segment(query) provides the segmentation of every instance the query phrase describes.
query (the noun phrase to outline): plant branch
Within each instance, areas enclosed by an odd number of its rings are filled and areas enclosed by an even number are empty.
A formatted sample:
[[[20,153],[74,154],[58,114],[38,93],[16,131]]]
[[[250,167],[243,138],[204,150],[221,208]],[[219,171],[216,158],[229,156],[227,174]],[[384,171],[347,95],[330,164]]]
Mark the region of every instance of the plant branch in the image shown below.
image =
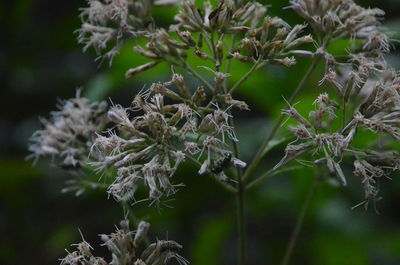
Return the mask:
[[[129,218],[129,220],[133,222],[136,227],[138,226],[140,221],[137,218],[132,211],[130,205],[125,201],[121,201],[121,205],[124,211],[125,211],[124,215],[125,214],[124,218]],[[147,235],[145,235],[144,239],[143,237],[144,242],[146,245],[147,247],[150,243],[150,241]]]
[[[267,62],[263,61],[257,60],[246,74],[242,76],[242,78],[238,81],[232,87],[229,91],[230,95],[231,94],[244,82],[259,68],[263,66]]]
[[[258,165],[262,157],[263,152],[266,147],[268,144],[273,138],[277,132],[282,123],[284,118],[284,114],[281,114],[280,116],[273,127],[271,132],[261,145],[255,156],[246,171],[243,177],[244,180],[248,178],[249,176],[253,174],[254,171]],[[315,59],[314,59],[303,78],[299,83],[298,85],[290,97],[288,101],[289,104],[293,103],[293,102],[296,98],[301,90],[305,85],[308,80],[311,76],[319,62],[320,58],[319,57]]]
[[[318,184],[317,180],[314,180],[309,190],[298,217],[297,218],[296,222],[295,227],[291,235],[290,240],[285,252],[284,257],[281,263],[281,265],[288,265],[294,248],[298,237],[302,227],[307,211],[308,210],[315,193]]]
[[[184,61],[183,60],[180,62],[176,62],[169,60],[166,59],[166,62],[170,63],[169,64],[181,67],[186,70],[190,73],[201,82],[203,83],[206,88],[210,90],[210,92],[214,93],[215,90],[213,86],[188,64]]]
[[[294,160],[309,150],[310,149],[305,149],[289,159],[288,159],[278,167],[269,169],[268,171],[263,174],[246,185],[246,190],[250,189],[255,186],[259,184],[266,178],[277,174],[281,172],[282,172],[281,168],[286,165],[290,162]]]
[[[242,172],[240,168],[237,168],[237,179],[238,183],[236,192],[237,208],[237,218],[238,240],[238,265],[244,265],[246,258],[246,232],[245,211],[244,207],[245,201],[245,188],[242,177]],[[232,139],[232,144],[234,156],[239,159],[239,151],[238,147],[237,142]],[[231,109],[228,109],[229,118],[228,119],[229,126],[235,129],[233,119],[231,113]],[[229,60],[226,67],[226,74],[230,73],[231,60]],[[224,93],[227,93],[227,80],[224,80],[223,89]],[[235,36],[233,36],[231,46],[234,47],[235,40]]]
[[[237,211],[238,233],[239,240],[238,245],[238,265],[243,265],[245,264],[246,256],[246,234],[245,211],[244,207],[245,195],[245,189],[244,184],[242,180],[241,174],[239,174],[238,177],[237,203]]]
[[[194,76],[206,86],[210,91],[210,92],[214,93],[214,87],[206,80],[197,72],[188,64],[185,62],[182,63],[184,64],[180,65],[184,68]]]

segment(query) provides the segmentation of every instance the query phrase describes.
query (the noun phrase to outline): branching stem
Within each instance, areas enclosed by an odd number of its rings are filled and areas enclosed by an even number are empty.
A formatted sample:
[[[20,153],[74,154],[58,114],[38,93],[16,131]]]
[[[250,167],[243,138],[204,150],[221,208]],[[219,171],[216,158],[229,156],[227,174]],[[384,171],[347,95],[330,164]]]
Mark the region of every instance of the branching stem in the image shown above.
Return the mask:
[[[300,152],[295,156],[294,156],[289,159],[288,159],[278,167],[270,169],[263,174],[246,185],[246,191],[259,184],[266,178],[274,175],[278,173],[279,173],[281,168],[286,165],[290,162],[294,160],[298,157],[302,155],[308,151],[310,149],[306,149],[301,152]]]
[[[136,227],[138,226],[140,221],[137,218],[133,212],[132,213],[131,206],[125,201],[121,201],[121,205],[124,211],[127,216],[124,217],[127,218],[134,224],[135,228]],[[144,243],[148,246],[150,243],[150,241],[147,235],[145,235],[144,239],[143,237]]]
[[[294,248],[297,241],[297,239],[301,230],[305,217],[310,205],[315,193],[318,184],[317,180],[314,180],[309,190],[298,217],[296,221],[295,227],[293,231],[284,255],[284,257],[281,263],[281,265],[288,265]]]
[[[182,67],[192,74],[194,76],[206,86],[210,91],[210,92],[214,93],[214,87],[205,79],[198,73],[188,64],[185,62],[183,62],[182,65],[179,65]]]
[[[229,92],[231,94],[244,82],[259,68],[263,66],[267,62],[263,61],[257,60],[246,74],[242,76],[242,77],[237,83],[233,85]]]
[[[245,197],[245,190],[241,175],[239,175],[238,178],[237,202],[237,210],[238,234],[239,238],[238,247],[239,248],[238,255],[238,263],[239,265],[243,265],[245,264],[246,256],[246,234],[245,211],[244,207]]]
[[[273,138],[277,132],[282,123],[284,119],[284,115],[282,113],[280,116],[273,127],[271,132],[261,145],[255,156],[246,171],[243,177],[243,180],[245,180],[250,176],[251,176],[258,165],[262,157],[264,150],[268,144]],[[309,79],[316,68],[320,59],[319,58],[321,57],[317,57],[317,58],[313,60],[302,80],[301,80],[289,99],[288,102],[290,105],[295,100],[299,93],[305,85],[308,80]]]

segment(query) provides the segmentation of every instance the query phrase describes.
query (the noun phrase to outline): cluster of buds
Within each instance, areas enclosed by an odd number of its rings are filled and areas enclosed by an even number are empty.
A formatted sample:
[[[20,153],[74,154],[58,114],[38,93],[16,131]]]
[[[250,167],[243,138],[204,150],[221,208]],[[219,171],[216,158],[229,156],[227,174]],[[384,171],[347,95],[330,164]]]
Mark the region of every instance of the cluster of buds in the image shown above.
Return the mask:
[[[202,11],[198,8],[193,0],[186,0],[181,2],[181,8],[179,12],[175,17],[179,27],[194,32],[200,32],[204,31],[209,32],[215,32],[229,34],[236,34],[243,33],[250,29],[255,28],[263,18],[267,10],[263,5],[257,2],[248,2],[243,6],[231,0],[219,0],[216,8],[213,8],[211,3],[208,1],[204,2]]]
[[[292,28],[283,20],[277,17],[270,17],[266,16],[261,24],[257,27],[253,29],[249,29],[240,41],[239,47],[232,51],[230,53],[232,57],[240,61],[247,62],[253,62],[259,60],[269,60],[270,63],[281,65],[289,67],[296,63],[295,56],[310,58],[314,57],[314,53],[306,50],[299,50],[298,47],[304,44],[311,43],[314,41],[311,35],[301,35],[302,31],[306,28],[306,25],[297,25]]]
[[[389,69],[384,71],[378,80],[368,80],[362,88],[360,93],[363,99],[361,105],[357,108],[352,118],[343,130],[343,131],[357,128],[364,128],[372,131],[378,134],[385,134],[389,135],[398,141],[400,138],[400,125],[399,121],[400,115],[400,87],[399,76],[394,70]]]
[[[352,112],[349,116],[349,120],[345,122],[339,131],[331,130],[335,127],[333,123],[339,111],[344,111],[341,118],[346,118],[345,107],[330,99],[326,93],[320,95],[315,102],[316,110],[310,112],[310,120],[300,115],[293,106],[283,112],[295,119],[299,124],[291,129],[297,141],[301,141],[300,145],[292,143],[287,146],[285,155],[275,168],[281,167],[282,165],[308,151],[314,150],[313,155],[321,155],[315,160],[315,164],[325,164],[331,176],[337,177],[344,186],[347,182],[340,164],[345,155],[354,158],[354,175],[360,177],[365,191],[365,200],[363,204],[367,207],[370,200],[375,199],[378,193],[376,183],[379,178],[389,175],[393,171],[399,169],[400,154],[396,152],[389,152],[381,146],[381,151],[377,152],[367,149],[353,148],[351,144],[359,130],[368,130],[372,131],[381,137],[390,136],[396,141],[400,141],[400,86],[398,74],[392,70],[386,70],[374,81],[366,78],[362,81],[354,81],[361,88],[357,88],[363,96],[358,98],[363,102],[357,103],[344,101]],[[354,80],[354,76],[350,75],[344,84]]]
[[[342,184],[346,185],[346,179],[340,165],[344,155],[354,157],[355,175],[360,177],[365,191],[365,206],[367,207],[369,201],[377,196],[376,182],[380,177],[398,169],[399,154],[395,152],[389,153],[381,146],[382,151],[376,153],[369,150],[362,150],[351,147],[351,143],[359,130],[369,130],[382,137],[388,136],[396,141],[400,141],[400,80],[397,72],[387,68],[385,60],[381,55],[387,49],[374,47],[375,51],[380,51],[375,54],[361,50],[354,54],[350,54],[348,62],[344,64],[338,64],[333,56],[321,49],[317,52],[326,59],[326,73],[320,83],[327,81],[334,87],[337,96],[340,100],[341,104],[336,103],[328,98],[327,94],[321,94],[314,103],[316,107],[315,111],[310,112],[310,121],[302,116],[292,107],[284,112],[298,121],[299,125],[292,130],[297,139],[303,142],[298,145],[289,144],[284,158],[277,166],[281,165],[287,161],[296,157],[305,151],[315,149],[314,154],[322,153],[322,157],[314,161],[318,164],[325,164],[332,176],[338,177]],[[347,1],[325,1],[322,7],[335,6],[336,13],[351,4],[353,6],[350,10],[361,10],[363,14],[370,13],[368,20],[373,21],[374,31],[379,31],[379,23],[374,18],[377,11],[362,9]],[[343,127],[338,131],[328,131],[335,127],[334,122],[340,114],[343,121]],[[313,1],[293,1],[292,5],[306,6],[310,10]],[[336,4],[346,2],[343,8]]]
[[[360,111],[363,115],[367,117],[383,116],[390,115],[386,118],[395,119],[399,117],[397,116],[400,106],[400,78],[398,74],[393,70],[389,69],[384,72],[382,78],[372,84],[369,89],[370,90],[365,92],[369,94],[364,104],[360,107]]]
[[[110,60],[110,63],[122,46],[126,38],[142,35],[144,31],[151,27],[151,7],[152,5],[151,0],[138,1],[140,0],[131,1],[127,0],[107,0],[103,1],[97,0],[88,0],[89,7],[81,8],[81,13],[80,15],[82,22],[81,28],[77,30],[79,43],[85,43],[84,51],[91,47],[93,47],[98,55]],[[113,47],[103,55],[103,51],[109,47],[111,42]]]
[[[350,54],[346,63],[337,63],[334,57],[322,50],[321,53],[326,60],[325,75],[319,83],[321,85],[326,81],[333,87],[338,97],[339,97],[346,103],[352,99],[355,100],[361,96],[360,92],[365,93],[366,87],[371,86],[372,77],[378,75],[379,77],[383,73],[387,72],[387,62],[381,57],[368,57],[366,53],[361,52],[353,54]]]
[[[329,98],[328,93],[323,93],[317,97],[314,103],[316,110],[309,113],[309,119],[307,119],[300,114],[294,107],[290,106],[289,109],[284,110],[283,113],[295,119],[299,124],[291,129],[297,140],[302,142],[299,144],[290,143],[285,150],[285,155],[283,158],[274,168],[278,168],[297,157],[308,151],[314,150],[314,155],[322,153],[322,156],[316,160],[316,164],[325,163],[331,175],[337,177],[344,186],[347,183],[339,163],[335,162],[335,159],[340,160],[343,154],[347,149],[354,137],[355,130],[351,130],[347,135],[336,132],[331,133],[327,130],[331,127],[329,126],[336,117],[335,113],[339,107],[339,104]]]
[[[320,36],[329,36],[334,39],[344,38],[359,39],[364,40],[361,46],[362,49],[367,51],[376,50],[383,52],[389,52],[388,37],[380,31],[380,20],[385,14],[383,10],[377,9],[364,8],[358,5],[352,0],[328,0],[324,1],[318,0],[291,0],[291,8],[310,23]]]
[[[314,42],[311,35],[300,35],[306,25],[297,25],[292,28],[282,18],[266,16],[267,8],[257,2],[249,2],[243,6],[231,0],[220,0],[215,8],[207,0],[203,5],[203,10],[196,7],[194,1],[189,0],[180,2],[180,12],[174,17],[178,24],[170,26],[169,31],[177,37],[172,37],[165,29],[158,29],[147,33],[148,42],[145,49],[140,46],[135,46],[135,52],[154,61],[138,67],[131,71],[135,74],[153,67],[158,61],[165,61],[172,64],[184,67],[185,61],[190,51],[202,59],[211,61],[219,68],[224,61],[235,59],[242,62],[253,63],[264,61],[289,67],[296,63],[295,56],[300,56],[310,58],[314,56],[313,52],[297,49],[303,44]],[[231,40],[234,35],[236,39],[229,48],[224,43]],[[210,36],[216,33],[219,37],[215,44]],[[133,76],[127,73],[127,77]]]
[[[347,103],[351,97],[358,97],[362,87],[364,86],[373,73],[381,73],[386,67],[386,63],[383,55],[390,51],[389,37],[381,31],[381,25],[380,21],[384,14],[383,10],[377,9],[364,8],[358,5],[352,0],[329,0],[325,1],[315,0],[291,0],[291,7],[301,16],[306,19],[313,29],[319,36],[321,47],[317,50],[316,54],[324,58],[326,62],[326,67],[325,74],[320,83],[329,82],[336,91],[337,95]],[[346,50],[347,56],[344,62],[342,57],[339,64],[335,57],[325,51],[327,44],[339,39],[352,39],[350,47]]]
[[[83,165],[85,165],[89,151],[88,147],[90,147],[93,143],[96,132],[103,130],[107,122],[106,116],[107,106],[106,102],[89,102],[89,100],[80,96],[78,90],[76,98],[61,101],[58,107],[59,110],[52,112],[50,120],[41,119],[44,128],[35,132],[30,139],[31,143],[29,149],[33,153],[29,156],[36,160],[42,157],[52,157],[58,165],[66,169],[78,169]]]
[[[330,126],[332,122],[336,117],[335,111],[339,108],[339,104],[334,101],[330,99],[327,93],[321,93],[314,102],[316,109],[315,111],[310,112],[310,118],[312,119],[312,123],[315,129],[319,130],[320,129],[326,129]]]
[[[183,41],[174,40],[164,29],[157,29],[152,32],[148,32],[145,36],[148,40],[146,45],[146,49],[144,49],[140,46],[136,46],[134,49],[137,53],[145,57],[149,58],[153,60],[153,62],[135,68],[131,70],[126,73],[126,78],[131,77],[136,74],[151,68],[151,67],[155,66],[158,61],[163,60],[168,62],[172,60],[179,62],[184,61],[187,56],[187,49],[193,47],[194,41],[189,33],[185,35],[187,39],[183,39]],[[149,66],[146,69],[145,65]]]
[[[100,235],[101,239],[111,254],[111,261],[107,262],[103,258],[94,256],[92,252],[93,250],[89,243],[84,240],[80,243],[72,246],[76,246],[77,250],[68,253],[68,254],[65,258],[61,259],[61,265],[147,265],[161,265],[166,264],[173,259],[177,260],[179,264],[188,264],[188,262],[176,252],[182,249],[182,246],[174,241],[168,240],[159,240],[145,247],[145,249],[139,254],[139,249],[144,243],[144,239],[147,238],[147,234],[150,224],[143,221],[139,222],[138,226],[136,231],[130,231],[128,220],[122,220],[120,223],[120,228],[117,228],[116,232],[109,235],[104,234]]]
[[[374,166],[365,160],[354,160],[354,175],[361,178],[361,181],[364,188],[364,194],[365,200],[363,203],[366,209],[371,200],[375,200],[378,194],[378,190],[376,186],[377,179],[378,179],[386,175],[385,171],[379,166]]]

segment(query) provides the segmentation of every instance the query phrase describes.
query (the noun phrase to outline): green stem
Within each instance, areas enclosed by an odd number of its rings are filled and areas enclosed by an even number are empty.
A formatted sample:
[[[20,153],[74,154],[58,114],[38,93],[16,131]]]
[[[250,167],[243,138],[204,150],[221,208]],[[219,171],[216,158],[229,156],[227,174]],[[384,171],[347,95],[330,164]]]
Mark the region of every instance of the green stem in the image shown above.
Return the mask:
[[[266,147],[268,144],[273,138],[277,132],[282,123],[284,118],[284,114],[281,114],[279,118],[275,124],[271,132],[261,145],[255,156],[246,171],[243,178],[244,180],[248,178],[249,176],[253,174],[254,171],[258,165],[262,157],[263,152]],[[301,90],[305,85],[308,80],[309,79],[316,68],[320,59],[320,57],[316,58],[309,67],[305,75],[296,88],[290,97],[288,101],[289,105],[290,103],[291,105],[296,98]]]
[[[243,265],[245,264],[246,256],[246,244],[245,213],[244,205],[245,197],[245,187],[244,187],[241,175],[239,175],[238,178],[237,202],[237,211],[238,233],[238,265]]]
[[[342,121],[342,126],[344,127],[346,123],[346,101],[347,100],[343,99],[343,110],[342,114],[343,112],[342,116],[343,114]]]
[[[181,65],[181,66],[189,72],[205,85],[210,91],[210,92],[214,93],[214,89],[215,90],[213,86],[198,73],[189,65],[185,62]]]
[[[227,58],[228,62],[227,63],[225,72],[228,73],[230,73],[232,61],[232,58],[228,59]],[[228,50],[228,52],[234,49],[236,37],[236,35],[233,35],[232,37],[230,50]],[[223,86],[224,90],[224,93],[228,93],[227,92],[228,79],[225,79],[224,82]]]
[[[242,177],[242,172],[240,168],[237,168],[237,179],[238,183],[236,192],[237,208],[237,217],[238,239],[238,265],[244,265],[246,258],[246,238],[245,215],[245,211],[244,207],[245,199],[245,188]],[[236,142],[232,139],[233,152],[235,157],[239,159],[239,150]],[[234,128],[234,122],[231,115],[231,109],[228,110],[229,116],[228,122],[230,127]],[[231,60],[229,60],[226,67],[226,73],[230,73]],[[227,91],[227,80],[224,80],[223,89],[224,93],[228,92]],[[235,36],[233,36],[231,46],[234,47],[235,40]]]
[[[214,46],[211,42],[212,40],[208,33],[204,30],[202,30],[203,39],[205,40],[209,50],[212,54],[212,56],[215,58],[216,57],[214,51]]]
[[[283,168],[282,170],[281,168],[286,165],[290,162],[294,160],[309,150],[310,149],[305,149],[289,159],[288,159],[278,167],[276,168],[272,168],[270,169],[266,172],[246,185],[246,191],[259,184],[266,178],[282,172]]]
[[[259,68],[263,66],[266,62],[262,62],[258,60],[259,61],[256,61],[248,72],[244,75],[242,77],[237,83],[233,85],[229,92],[231,94],[244,82]]]
[[[124,211],[126,211],[127,216],[129,219],[135,226],[136,227],[138,226],[140,221],[137,218],[132,211],[130,205],[125,201],[121,201],[121,205]],[[143,239],[145,244],[148,246],[150,244],[150,240],[148,239],[147,234]]]
[[[214,88],[209,82],[205,79],[188,64],[183,60],[179,62],[177,62],[170,60],[165,59],[166,62],[172,65],[176,66],[181,67],[190,73],[201,82],[205,85],[205,87],[211,91],[213,93],[215,89]]]
[[[285,252],[284,257],[281,263],[281,265],[288,265],[294,248],[296,243],[304,221],[307,211],[308,210],[315,193],[317,186],[317,180],[314,180],[313,184],[312,185],[309,190],[305,200],[303,204],[299,215],[297,218],[295,227],[291,235],[291,237],[288,245]]]

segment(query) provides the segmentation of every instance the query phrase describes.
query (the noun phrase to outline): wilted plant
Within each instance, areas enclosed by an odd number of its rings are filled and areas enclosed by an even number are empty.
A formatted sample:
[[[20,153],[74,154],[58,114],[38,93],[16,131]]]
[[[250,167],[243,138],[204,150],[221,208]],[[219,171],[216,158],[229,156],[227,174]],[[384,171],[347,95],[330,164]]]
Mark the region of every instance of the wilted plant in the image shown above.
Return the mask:
[[[90,180],[84,172],[93,170],[106,179],[107,192],[118,201],[125,203],[137,202],[136,190],[145,187],[149,196],[138,200],[158,205],[162,199],[173,195],[182,185],[174,181],[173,176],[181,163],[188,162],[198,165],[198,175],[206,174],[237,197],[239,236],[238,264],[245,264],[245,215],[244,202],[245,194],[267,177],[276,174],[294,160],[305,156],[313,166],[322,165],[330,175],[345,186],[350,175],[342,171],[342,161],[352,159],[354,166],[354,176],[359,178],[364,188],[365,196],[362,204],[366,207],[378,197],[377,182],[399,168],[400,156],[390,145],[391,141],[383,142],[378,148],[360,149],[352,145],[353,140],[360,131],[369,131],[393,141],[400,141],[400,79],[398,73],[387,65],[384,55],[390,51],[390,39],[381,29],[382,10],[361,7],[351,0],[290,0],[288,6],[305,19],[305,23],[291,26],[281,18],[268,16],[267,7],[257,1],[219,0],[216,6],[207,1],[200,3],[189,0],[176,1],[162,0],[88,0],[88,7],[81,9],[82,27],[77,30],[79,42],[84,43],[84,50],[93,47],[101,59],[107,59],[111,62],[127,39],[138,38],[147,42],[144,46],[136,45],[133,51],[149,59],[148,63],[127,70],[125,78],[131,78],[162,63],[170,64],[172,71],[171,80],[152,84],[135,96],[128,108],[117,104],[93,103],[79,96],[62,103],[49,121],[43,120],[44,128],[33,135],[30,149],[34,158],[51,156],[56,164],[68,170],[82,173],[68,183],[65,191],[83,192],[87,187],[98,187],[105,184]],[[232,109],[250,111],[249,104],[234,98],[235,92],[251,75],[267,63],[287,67],[293,66],[300,57],[311,61],[308,71],[286,102],[287,106],[249,163],[242,161],[239,155]],[[148,245],[140,257],[135,250],[143,229],[147,231],[148,223],[140,223],[136,234],[129,231],[127,221],[122,221],[120,230],[110,236],[101,237],[113,256],[109,263],[92,255],[90,245],[85,241],[77,245],[77,249],[62,260],[62,264],[163,264],[174,257],[181,264],[188,263],[176,253],[182,246],[172,241],[161,241]],[[261,175],[255,177],[255,172],[267,149],[287,117],[296,121],[298,125],[289,128],[294,138],[287,146],[281,162]],[[294,102],[320,62],[326,67],[318,85],[328,83],[333,89],[318,96],[311,108],[308,116],[303,116],[296,110]],[[160,27],[151,15],[153,6],[178,5],[180,10],[175,16],[176,23],[166,28]],[[328,52],[328,46],[335,41],[344,39],[350,42],[345,56],[336,57]],[[249,69],[233,85],[230,81],[232,61],[247,64]],[[190,59],[193,55],[203,59],[207,75],[198,72]],[[176,70],[182,70],[197,79],[197,85],[192,88]],[[295,240],[292,240],[282,264],[288,264]]]

